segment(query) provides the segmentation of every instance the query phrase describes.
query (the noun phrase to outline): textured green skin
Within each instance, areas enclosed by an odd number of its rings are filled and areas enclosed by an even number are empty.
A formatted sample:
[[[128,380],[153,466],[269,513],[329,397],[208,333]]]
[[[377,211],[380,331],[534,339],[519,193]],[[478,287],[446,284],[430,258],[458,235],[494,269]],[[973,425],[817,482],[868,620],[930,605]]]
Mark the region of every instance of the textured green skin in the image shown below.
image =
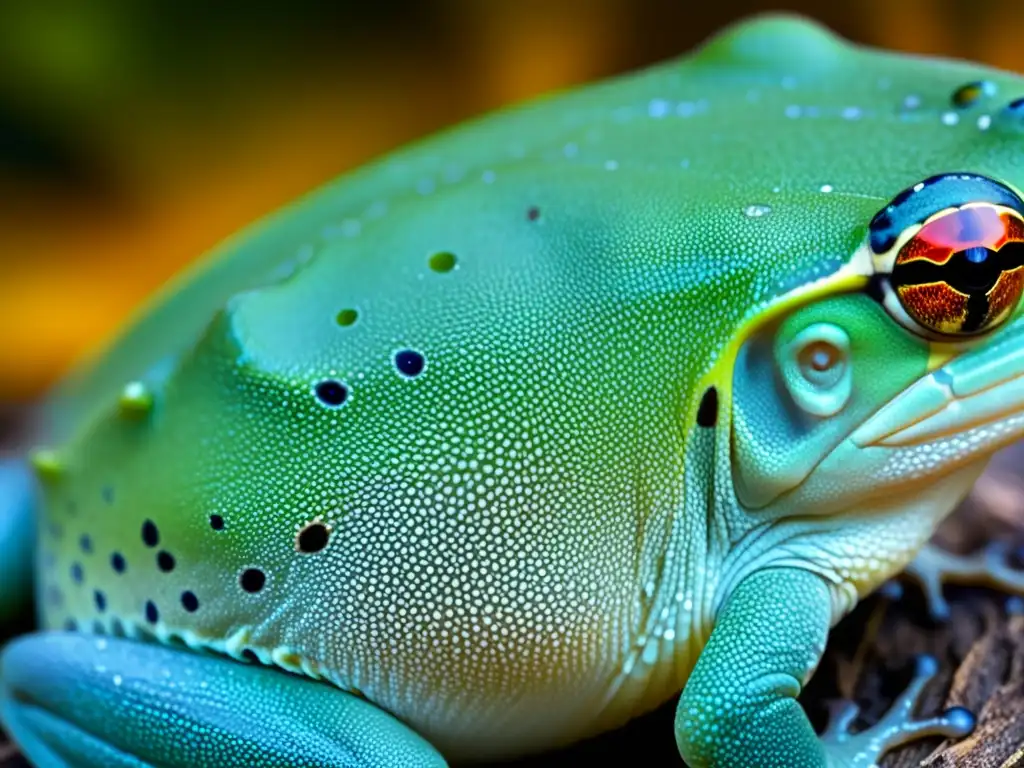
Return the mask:
[[[966,170],[1024,187],[1024,132],[997,108],[1024,92],[1020,78],[970,65],[900,57],[855,48],[808,24],[776,19],[730,30],[691,57],[494,116],[437,137],[348,176],[231,242],[160,298],[96,365],[79,371],[56,395],[44,418],[61,467],[45,484],[37,574],[42,622],[206,648],[326,679],[311,697],[337,695],[339,712],[359,702],[336,688],[359,691],[452,758],[488,758],[549,749],[612,728],[685,690],[677,724],[679,748],[692,766],[767,762],[814,766],[845,758],[818,742],[794,699],[819,659],[827,631],[858,599],[905,565],[999,447],[1020,434],[1017,422],[942,451],[846,451],[845,437],[932,367],[939,349],[903,328],[871,299],[827,278],[855,257],[872,216],[901,190],[935,173]],[[780,407],[773,372],[786,342],[814,322],[838,323],[851,337],[853,399],[836,417],[809,424]],[[711,635],[729,597],[775,582],[792,615],[779,626],[757,624],[741,606]],[[942,121],[954,89],[982,77],[999,85],[999,102],[960,111],[956,125]],[[331,526],[330,544],[316,555],[296,552],[297,531],[318,517]],[[142,381],[155,400],[151,412],[133,418],[117,405],[128,381]],[[323,378],[338,378],[352,390],[341,409],[324,408],[312,393]],[[390,355],[406,346],[424,353],[427,368],[414,380],[397,375]],[[711,430],[695,425],[700,398],[711,383],[719,390],[719,423]],[[238,575],[251,566],[268,574],[260,594],[243,592]],[[97,731],[56,694],[40,697],[91,734]],[[458,256],[454,271],[434,273],[427,258],[442,250]],[[159,546],[144,545],[139,531],[148,518],[159,528]],[[793,682],[759,690],[762,666]],[[345,711],[381,741],[392,738],[370,719]],[[132,731],[121,750],[164,742]],[[345,307],[359,310],[356,324],[340,328],[334,317]],[[1017,338],[1020,314],[990,338]],[[156,568],[159,549],[175,556],[172,573]],[[182,590],[198,595],[199,611],[184,611]],[[225,765],[248,759],[225,742]],[[115,550],[128,562],[121,576],[109,566]],[[695,722],[701,717],[730,726],[708,732]],[[159,622],[146,621],[146,600],[159,607]],[[224,531],[211,530],[210,514],[224,517]]]

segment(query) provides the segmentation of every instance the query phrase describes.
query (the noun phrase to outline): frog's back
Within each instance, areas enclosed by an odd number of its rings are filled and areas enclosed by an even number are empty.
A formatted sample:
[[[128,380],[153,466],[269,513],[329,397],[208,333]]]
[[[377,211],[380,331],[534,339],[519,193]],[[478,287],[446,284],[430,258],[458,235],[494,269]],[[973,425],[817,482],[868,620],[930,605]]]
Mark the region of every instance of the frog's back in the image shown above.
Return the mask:
[[[52,410],[60,443],[43,466],[49,486],[40,573],[46,622],[181,640],[357,688],[455,754],[501,753],[573,740],[657,704],[682,685],[709,620],[721,547],[688,484],[687,448],[710,424],[698,383],[742,319],[781,294],[839,268],[854,250],[872,213],[937,158],[957,157],[981,173],[987,160],[971,141],[983,129],[1019,141],[1015,113],[949,112],[953,88],[990,72],[867,54],[801,22],[764,21],[722,37],[695,57],[489,118],[404,151],[336,183],[236,241],[154,307],[99,363],[72,382]],[[836,146],[864,149],[837,159]]]

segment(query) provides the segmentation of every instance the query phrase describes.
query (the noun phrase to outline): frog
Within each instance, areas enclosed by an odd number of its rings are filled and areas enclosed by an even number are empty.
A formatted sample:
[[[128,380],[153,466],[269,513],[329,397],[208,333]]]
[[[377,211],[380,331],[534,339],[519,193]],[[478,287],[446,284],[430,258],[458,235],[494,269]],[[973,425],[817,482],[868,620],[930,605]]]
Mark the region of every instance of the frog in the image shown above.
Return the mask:
[[[939,670],[936,658],[918,657],[911,683],[877,724],[855,731],[856,705],[847,701],[818,735],[797,699],[820,662],[830,630],[861,601],[906,568],[938,606],[945,582],[982,583],[1024,595],[1024,576],[991,552],[965,556],[935,550],[929,539],[999,450],[1024,437],[1024,79],[980,64],[884,51],[849,42],[808,18],[778,13],[735,22],[684,56],[602,82],[507,107],[395,151],[343,176],[227,240],[155,296],[102,352],[70,373],[41,408],[32,449],[3,465],[3,617],[32,599],[39,628],[9,642],[0,655],[0,722],[30,761],[37,766],[434,766],[481,763],[549,752],[610,731],[675,699],[674,736],[682,764],[704,766],[866,766],[915,738],[967,736],[975,718],[964,708],[917,714],[920,696]]]

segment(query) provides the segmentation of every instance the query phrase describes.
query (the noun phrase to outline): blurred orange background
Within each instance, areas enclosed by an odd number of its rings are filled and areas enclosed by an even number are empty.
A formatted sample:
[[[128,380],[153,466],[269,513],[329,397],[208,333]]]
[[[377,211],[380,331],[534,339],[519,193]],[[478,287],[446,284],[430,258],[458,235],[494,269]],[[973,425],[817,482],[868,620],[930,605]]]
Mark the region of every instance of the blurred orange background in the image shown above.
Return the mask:
[[[889,0],[695,3],[676,0],[425,0],[326,3],[302,0],[280,3],[220,2],[213,11],[206,3],[184,0],[49,2],[6,0],[0,7],[0,397],[9,415],[37,398],[70,366],[116,330],[134,308],[175,272],[235,230],[338,174],[418,137],[507,103],[625,71],[681,54],[727,23],[754,12],[783,8],[812,16],[849,38],[875,46],[973,59],[1024,72],[1020,0]]]

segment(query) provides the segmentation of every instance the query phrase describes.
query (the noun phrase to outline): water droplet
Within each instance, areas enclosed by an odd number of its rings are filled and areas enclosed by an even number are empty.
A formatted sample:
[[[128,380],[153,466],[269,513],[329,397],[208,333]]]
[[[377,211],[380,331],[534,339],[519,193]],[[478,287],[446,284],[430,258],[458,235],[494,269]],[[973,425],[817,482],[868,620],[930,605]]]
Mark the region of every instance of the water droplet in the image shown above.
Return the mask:
[[[759,218],[770,214],[772,210],[771,206],[764,204],[751,204],[746,207],[743,212],[747,217],[754,218]]]
[[[612,171],[618,169],[619,165],[617,161],[613,160],[607,160],[604,165],[605,169]]]
[[[830,193],[834,191],[834,187],[830,184],[823,184],[820,188],[821,192],[826,194]]]
[[[859,107],[851,106],[843,109],[841,113],[842,118],[848,120],[857,120],[863,115],[862,111]]]
[[[799,118],[801,114],[801,109],[799,105],[791,104],[793,105],[788,105],[785,109],[785,116],[792,119]]]
[[[978,129],[983,131],[988,129],[992,125],[992,120],[991,116],[986,114],[978,117],[977,121],[977,125]]]
[[[922,102],[920,97],[916,95],[907,95],[903,101],[903,109],[912,110],[919,108]]]
[[[951,97],[952,104],[956,107],[961,108],[966,108],[974,105],[984,97],[990,97],[995,95],[998,89],[994,82],[982,80],[968,83],[955,90]]]
[[[954,112],[946,112],[942,115],[941,119],[944,124],[948,126],[954,126],[958,124],[960,119],[958,114]]]
[[[670,103],[663,99],[652,99],[648,105],[648,113],[651,118],[662,118],[669,114],[671,107]]]

